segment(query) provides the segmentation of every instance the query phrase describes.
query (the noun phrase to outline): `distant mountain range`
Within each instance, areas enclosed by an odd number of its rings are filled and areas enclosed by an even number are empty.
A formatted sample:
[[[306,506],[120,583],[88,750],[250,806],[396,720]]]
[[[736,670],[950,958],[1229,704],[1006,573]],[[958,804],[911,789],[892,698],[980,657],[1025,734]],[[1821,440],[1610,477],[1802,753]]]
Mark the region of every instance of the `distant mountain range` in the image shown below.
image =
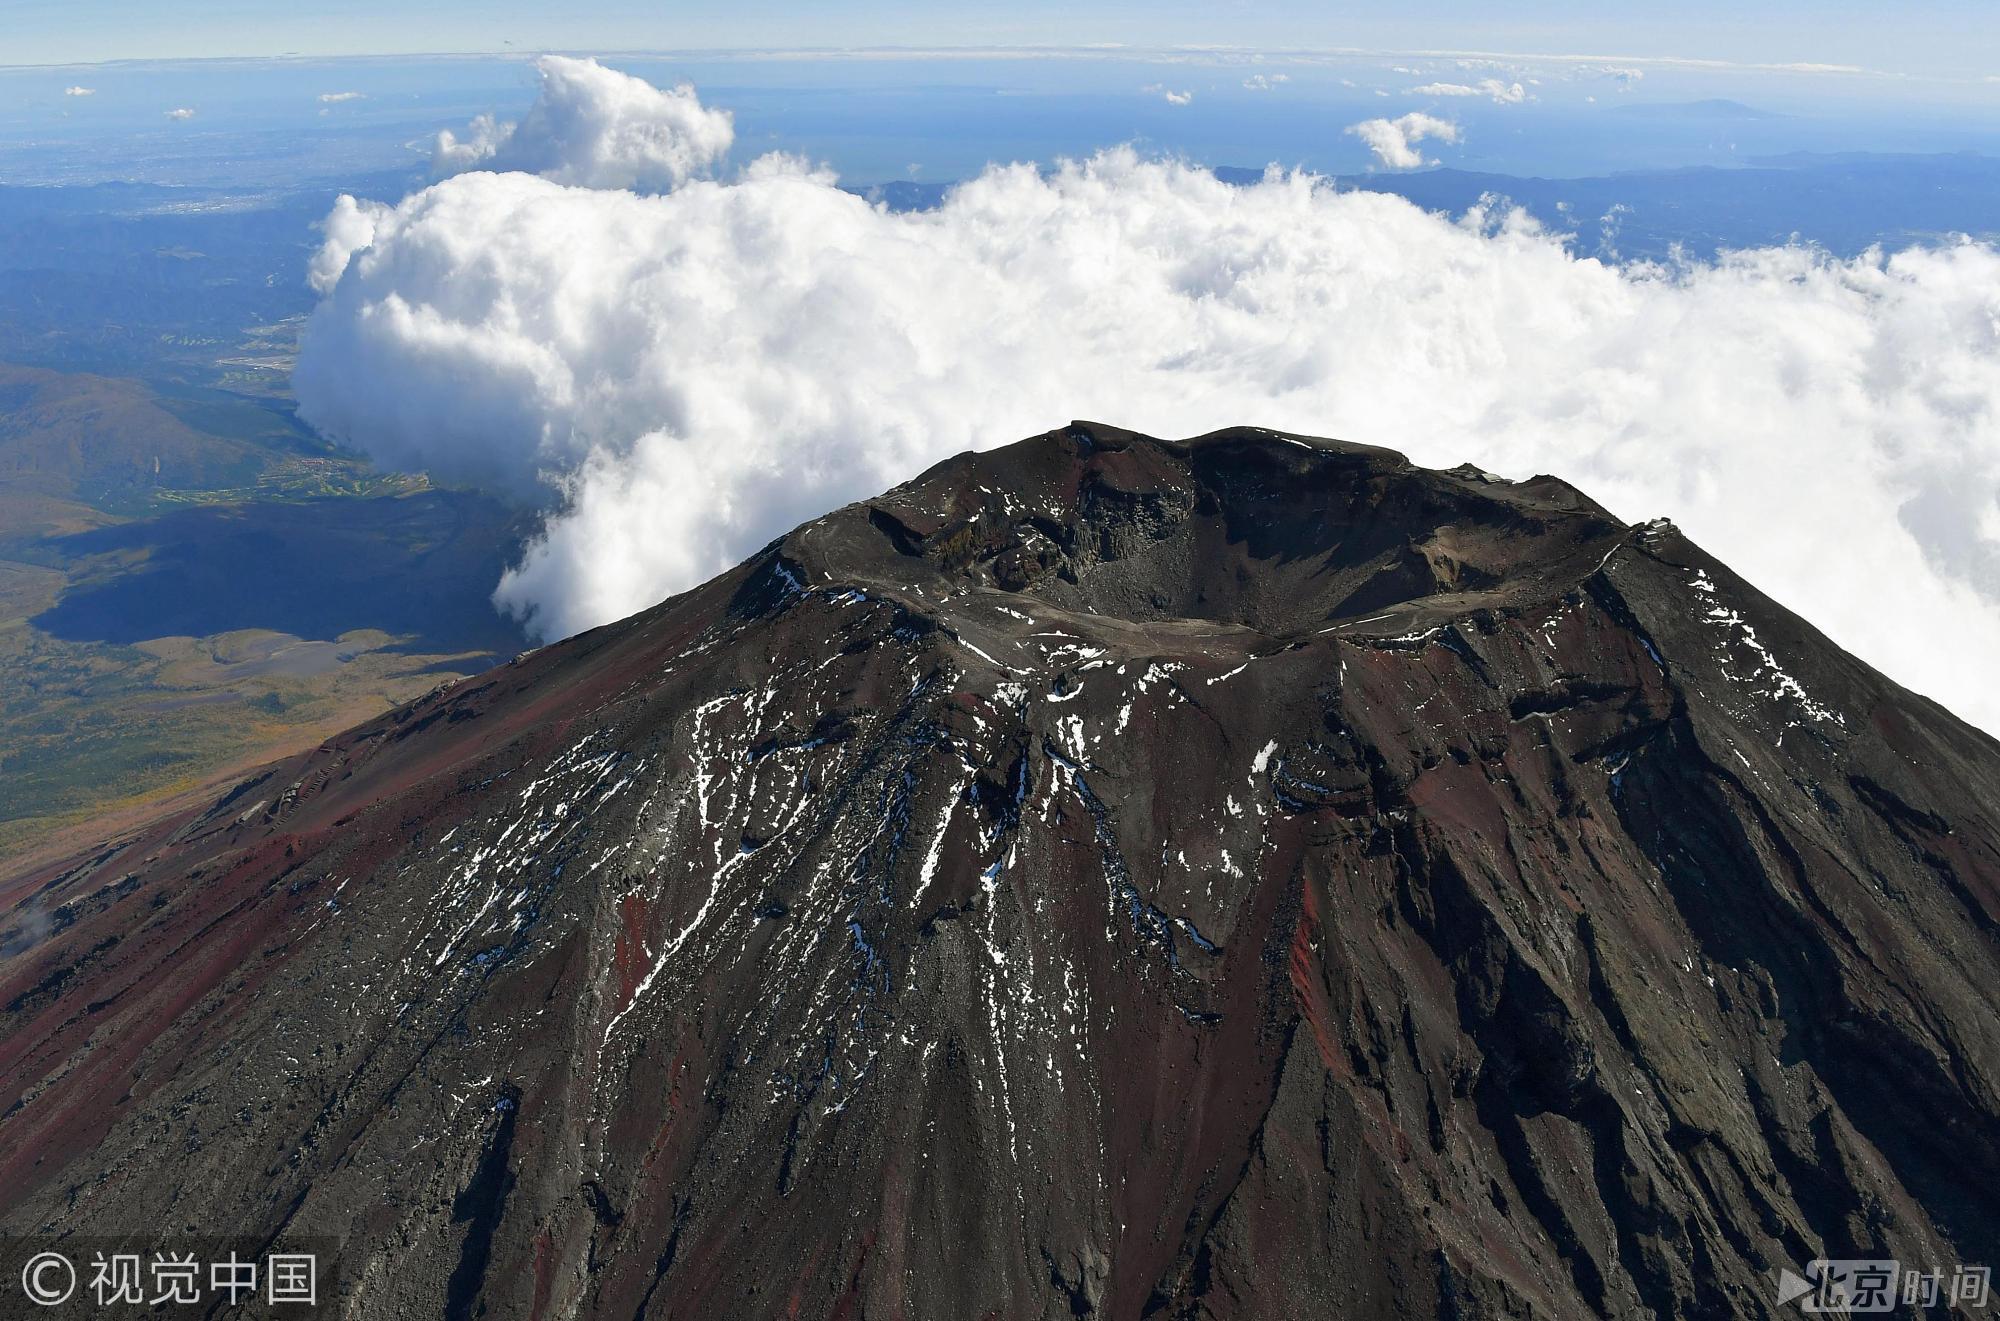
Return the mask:
[[[1624,115],[1705,120],[1767,120],[1785,118],[1780,113],[1756,108],[1734,100],[1713,98],[1678,102],[1631,102],[1612,107],[1612,112]]]
[[[1428,209],[1460,214],[1490,198],[1524,207],[1552,231],[1572,234],[1584,254],[1621,259],[1670,259],[1677,250],[1702,260],[1721,250],[1807,241],[1846,257],[1878,244],[1894,248],[1968,232],[1974,237],[2000,238],[2000,159],[1967,154],[1928,156],[1794,153],[1749,159],[1739,168],[1696,167],[1579,178],[1544,179],[1446,168],[1339,176],[1337,186],[1400,195]],[[940,205],[950,183],[897,181],[851,189],[894,210],[922,210]],[[1226,182],[1247,186],[1263,178],[1264,168],[1220,166],[1213,172]]]

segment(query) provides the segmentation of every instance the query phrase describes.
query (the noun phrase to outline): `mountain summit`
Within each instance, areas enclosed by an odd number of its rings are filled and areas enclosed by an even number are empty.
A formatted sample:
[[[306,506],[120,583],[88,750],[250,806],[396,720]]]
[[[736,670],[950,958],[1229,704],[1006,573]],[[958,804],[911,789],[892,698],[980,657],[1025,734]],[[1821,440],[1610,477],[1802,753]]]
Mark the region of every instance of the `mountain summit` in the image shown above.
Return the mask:
[[[347,1317],[1737,1317],[1775,1312],[1779,1274],[1821,1258],[1897,1258],[1915,1270],[2000,1259],[2000,746],[1848,657],[1662,522],[1628,528],[1563,481],[1422,470],[1389,451],[1241,428],[1176,443],[1086,423],[948,463],[805,526],[700,589],[427,697],[85,858],[0,883],[0,1230],[141,1238],[161,1226],[336,1242],[339,1313]]]

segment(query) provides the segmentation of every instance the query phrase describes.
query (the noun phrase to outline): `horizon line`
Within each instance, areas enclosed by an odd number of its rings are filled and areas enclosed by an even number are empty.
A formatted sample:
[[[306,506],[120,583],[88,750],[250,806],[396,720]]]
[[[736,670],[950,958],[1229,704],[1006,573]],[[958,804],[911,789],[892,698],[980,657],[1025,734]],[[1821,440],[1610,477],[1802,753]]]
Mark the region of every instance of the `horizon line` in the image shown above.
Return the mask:
[[[1074,45],[997,44],[983,45],[884,45],[664,47],[595,47],[465,50],[413,50],[316,54],[302,52],[166,57],[118,57],[99,60],[0,63],[0,73],[188,65],[329,63],[414,60],[531,60],[545,54],[767,61],[805,60],[1010,59],[1123,59],[1135,62],[1196,63],[1241,67],[1271,62],[1307,63],[1376,58],[1509,61],[1566,65],[1636,65],[1693,70],[1770,73],[1982,84],[1993,80],[1976,76],[1915,75],[1849,64],[1812,61],[1745,61],[1685,55],[1326,46],[1275,47],[1204,43],[1156,45],[1093,43]]]

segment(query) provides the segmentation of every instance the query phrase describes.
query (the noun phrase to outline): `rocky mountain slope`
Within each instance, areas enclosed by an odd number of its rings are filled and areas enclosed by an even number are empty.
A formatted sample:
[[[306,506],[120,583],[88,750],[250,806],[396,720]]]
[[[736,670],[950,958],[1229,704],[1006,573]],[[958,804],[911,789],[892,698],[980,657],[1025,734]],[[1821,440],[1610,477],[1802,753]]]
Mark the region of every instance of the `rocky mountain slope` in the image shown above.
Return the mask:
[[[143,1235],[161,1226],[337,1240],[345,1317],[1519,1317],[1771,1315],[1775,1271],[1819,1257],[1889,1257],[1940,1267],[2000,1259],[2000,745],[1852,660],[1663,523],[1626,527],[1562,481],[1421,470],[1387,451],[1240,429],[1177,444],[1084,423],[998,451],[952,459],[893,492],[810,523],[701,589],[433,695],[84,859],[0,882],[0,1231]]]

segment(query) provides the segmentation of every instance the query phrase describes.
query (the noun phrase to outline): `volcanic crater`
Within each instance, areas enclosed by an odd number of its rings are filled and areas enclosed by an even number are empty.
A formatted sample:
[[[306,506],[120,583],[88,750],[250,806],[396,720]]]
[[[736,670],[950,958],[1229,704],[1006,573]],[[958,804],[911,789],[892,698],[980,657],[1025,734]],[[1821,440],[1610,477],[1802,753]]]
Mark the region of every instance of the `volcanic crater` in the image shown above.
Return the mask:
[[[1945,1266],[2000,1257],[2000,745],[1857,662],[1662,521],[1629,527],[1561,480],[1422,469],[1386,450],[1244,428],[1177,442],[1079,422],[1010,447],[953,458],[894,490],[809,523],[702,588],[432,694],[90,854],[0,880],[0,1230],[145,1241],[163,1226],[338,1244],[331,1284],[343,1317],[1755,1317],[1775,1311],[1775,1273],[1827,1256]]]

